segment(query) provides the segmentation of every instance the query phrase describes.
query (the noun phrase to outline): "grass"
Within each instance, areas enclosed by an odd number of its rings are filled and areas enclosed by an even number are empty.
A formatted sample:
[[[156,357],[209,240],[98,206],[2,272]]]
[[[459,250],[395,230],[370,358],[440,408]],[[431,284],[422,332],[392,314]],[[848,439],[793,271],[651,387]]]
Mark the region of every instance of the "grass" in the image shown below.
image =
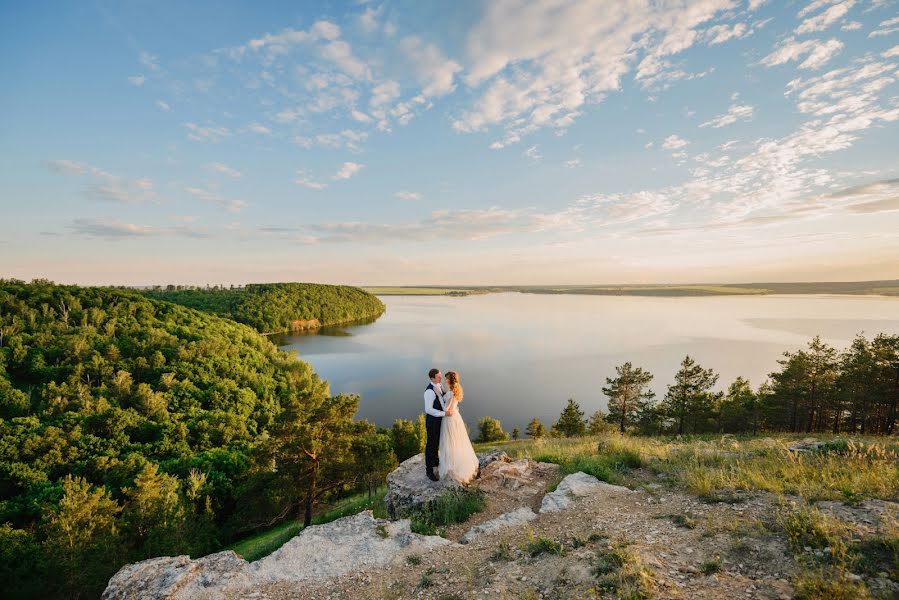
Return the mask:
[[[766,491],[776,494],[797,496],[807,501],[832,500],[859,502],[867,498],[893,499],[899,496],[899,442],[891,438],[855,438],[851,441],[822,434],[816,438],[833,441],[823,452],[795,453],[788,450],[789,445],[804,436],[784,434],[754,437],[748,436],[717,435],[653,438],[608,433],[599,436],[578,438],[550,438],[481,445],[501,448],[514,458],[526,456],[535,460],[559,464],[563,475],[578,471],[584,471],[610,483],[636,486],[638,481],[630,475],[633,470],[642,467],[667,476],[670,481],[710,502],[741,502],[745,492]]]
[[[291,520],[229,545],[226,549],[232,550],[250,562],[256,561],[270,554],[301,532],[303,528],[301,520]],[[369,502],[367,493],[348,497],[337,502],[332,508],[313,517],[313,524],[317,525],[326,523],[370,509],[377,518],[386,518],[386,512],[384,508],[384,498],[386,494],[386,487],[377,489]]]
[[[710,559],[703,562],[700,567],[700,571],[707,576],[720,572],[722,568],[721,562],[719,558]]]
[[[498,544],[497,548],[491,556],[491,560],[496,561],[506,561],[511,560],[511,548],[508,542],[503,540]]]
[[[597,580],[600,591],[614,593],[617,598],[636,600],[643,600],[652,598],[655,585],[652,573],[642,564],[637,555],[629,550],[626,543],[621,539],[603,548],[598,549],[594,560],[593,573]]]
[[[697,525],[696,518],[687,512],[686,514],[677,514],[661,515],[655,518],[662,518],[671,520],[674,524],[687,529],[695,529]]]
[[[482,511],[486,503],[486,499],[483,493],[475,491],[458,491],[443,495],[423,509],[410,514],[411,526],[412,531],[424,535],[441,535],[447,526],[466,521],[472,514]]]
[[[795,598],[799,600],[867,600],[872,598],[867,588],[863,582],[850,579],[845,571],[832,569],[805,570],[792,579],[795,590]]]
[[[562,544],[546,537],[541,537],[534,539],[526,545],[525,550],[532,558],[545,553],[561,556],[565,554],[565,549]]]

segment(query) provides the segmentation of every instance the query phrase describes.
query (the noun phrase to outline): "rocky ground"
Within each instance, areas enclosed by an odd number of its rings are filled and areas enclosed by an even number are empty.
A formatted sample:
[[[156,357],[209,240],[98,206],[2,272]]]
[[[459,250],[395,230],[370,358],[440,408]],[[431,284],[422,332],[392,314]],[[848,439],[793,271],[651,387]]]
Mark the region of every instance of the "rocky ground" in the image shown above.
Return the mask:
[[[408,521],[383,522],[366,513],[307,530],[273,555],[250,565],[224,552],[205,559],[223,564],[223,584],[195,561],[168,565],[183,575],[156,576],[170,584],[166,593],[149,589],[153,581],[136,586],[140,578],[126,571],[151,561],[128,566],[111,581],[104,598],[128,597],[129,590],[142,589],[147,597],[169,598],[348,599],[604,598],[789,599],[796,593],[791,583],[799,565],[776,524],[779,501],[769,494],[744,494],[728,502],[708,503],[677,489],[661,476],[647,471],[635,472],[636,490],[606,484],[582,473],[565,477],[551,494],[545,491],[559,481],[557,466],[499,457],[483,467],[480,479],[472,485],[487,492],[487,507],[464,523],[446,528],[443,539],[409,533]],[[850,507],[837,503],[822,503],[821,509],[855,528],[859,537],[876,535],[883,517],[896,511],[896,503],[876,501]],[[891,580],[875,575],[867,584],[883,598],[899,597]]]

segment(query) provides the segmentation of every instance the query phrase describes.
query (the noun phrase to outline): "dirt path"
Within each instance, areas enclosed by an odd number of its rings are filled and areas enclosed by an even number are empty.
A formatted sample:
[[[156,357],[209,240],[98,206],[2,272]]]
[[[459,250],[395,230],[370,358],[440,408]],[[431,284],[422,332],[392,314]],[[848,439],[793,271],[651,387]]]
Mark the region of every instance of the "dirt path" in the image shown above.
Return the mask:
[[[705,504],[691,496],[652,483],[639,491],[621,492],[604,488],[576,501],[562,512],[542,514],[530,523],[483,535],[469,545],[454,545],[424,554],[380,570],[362,570],[314,588],[278,585],[259,590],[256,597],[276,600],[302,598],[365,599],[429,598],[448,600],[455,598],[616,598],[629,591],[636,597],[715,599],[726,598],[785,599],[794,596],[788,580],[794,566],[783,540],[768,532],[762,524],[772,519],[775,506],[771,497],[757,496],[738,504]],[[465,530],[509,507],[488,506],[487,513],[446,533],[450,539],[457,539]]]

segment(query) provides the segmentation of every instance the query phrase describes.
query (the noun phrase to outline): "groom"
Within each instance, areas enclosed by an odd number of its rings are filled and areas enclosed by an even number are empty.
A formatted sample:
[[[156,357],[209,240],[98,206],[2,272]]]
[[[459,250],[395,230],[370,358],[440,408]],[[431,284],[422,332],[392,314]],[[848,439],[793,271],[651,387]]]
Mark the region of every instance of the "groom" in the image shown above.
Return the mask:
[[[450,414],[445,412],[442,397],[444,393],[441,384],[442,376],[440,370],[433,368],[429,371],[430,382],[424,391],[424,405],[426,416],[426,430],[427,438],[425,450],[425,463],[427,477],[433,481],[438,481],[439,477],[433,471],[439,464],[438,452],[442,418]]]

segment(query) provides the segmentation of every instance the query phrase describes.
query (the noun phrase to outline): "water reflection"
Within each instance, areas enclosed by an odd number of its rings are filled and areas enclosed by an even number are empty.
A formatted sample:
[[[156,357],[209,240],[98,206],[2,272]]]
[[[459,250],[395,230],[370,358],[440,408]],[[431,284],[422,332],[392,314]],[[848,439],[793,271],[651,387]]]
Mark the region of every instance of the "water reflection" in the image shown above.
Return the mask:
[[[843,349],[857,332],[899,334],[899,298],[851,296],[784,296],[655,298],[616,296],[574,296],[507,293],[463,297],[386,297],[387,313],[374,323],[336,328],[340,335],[323,331],[315,335],[280,336],[275,342],[295,351],[330,382],[332,393],[358,393],[363,397],[358,415],[386,427],[396,418],[414,418],[422,409],[421,397],[429,367],[460,371],[467,392],[462,414],[472,429],[482,415],[498,417],[508,431],[516,425],[520,430],[535,416],[548,424],[556,419],[567,398],[574,397],[588,414],[606,405],[601,389],[618,364],[628,360],[654,373],[653,388],[660,398],[686,353],[721,374],[721,388],[741,374],[758,386],[775,367],[782,352],[804,346],[815,333]]]

